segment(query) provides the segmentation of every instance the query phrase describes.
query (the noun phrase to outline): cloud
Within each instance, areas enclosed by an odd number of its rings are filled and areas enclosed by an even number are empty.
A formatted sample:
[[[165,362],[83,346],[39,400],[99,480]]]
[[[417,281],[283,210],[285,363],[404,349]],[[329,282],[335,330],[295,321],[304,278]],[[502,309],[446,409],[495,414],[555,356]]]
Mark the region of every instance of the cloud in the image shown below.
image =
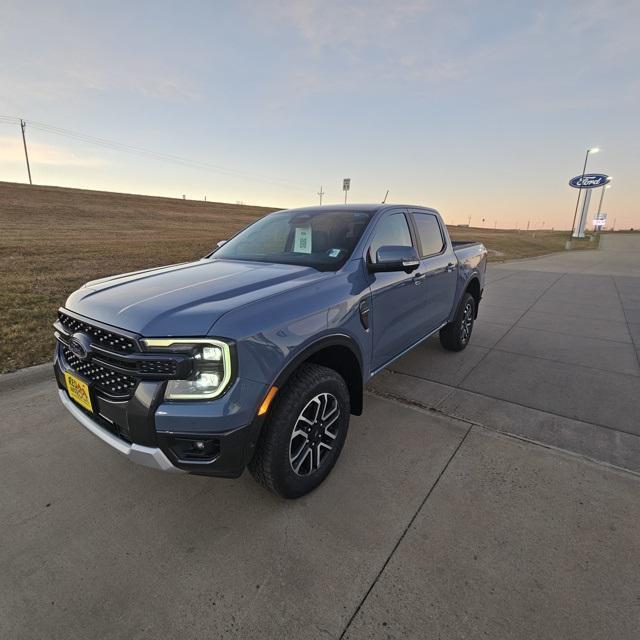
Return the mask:
[[[45,103],[58,103],[81,97],[96,98],[95,94],[126,93],[148,97],[182,101],[196,98],[199,92],[191,78],[181,68],[179,54],[173,46],[165,46],[160,38],[153,38],[146,19],[142,22],[143,7],[129,7],[123,12],[115,8],[87,3],[72,7],[63,1],[54,5],[41,2],[37,11],[29,12],[18,0],[9,0],[3,8],[0,27],[0,85],[10,96],[19,96],[24,103],[30,98],[41,100]]]
[[[274,0],[263,5],[263,28],[284,37],[288,46],[295,48],[279,94],[288,94],[298,100],[328,93],[340,95],[346,92],[408,91],[414,100],[433,99],[445,94],[485,95],[489,86],[493,100],[507,100],[523,108],[539,104],[542,95],[561,109],[571,109],[579,88],[584,81],[600,76],[605,79],[618,71],[628,72],[630,59],[640,56],[640,40],[636,34],[640,11],[640,4],[633,0],[623,0],[612,7],[608,0],[571,0],[561,4],[543,1],[531,4],[462,0],[447,3],[413,0],[393,2],[382,0],[343,2],[335,0]],[[637,92],[627,83],[624,100],[633,100]],[[595,101],[585,100],[586,108]]]
[[[95,168],[104,166],[108,164],[104,159],[93,156],[79,155],[67,148],[36,142],[28,142],[29,161],[34,164],[63,167],[72,167]],[[18,131],[13,137],[6,136],[0,137],[0,164],[14,164],[24,162],[24,148]]]
[[[390,2],[383,0],[363,0],[347,3],[339,1],[311,0],[304,2],[285,0],[277,0],[274,7],[276,15],[293,26],[316,53],[325,48],[346,47],[349,51],[368,46],[374,41],[386,37],[406,26],[408,22],[429,11],[431,3],[419,0]]]
[[[281,70],[274,93],[273,105],[286,104],[287,100],[299,101],[319,95],[367,94],[413,88],[420,92],[438,92],[442,87],[467,76],[467,69],[455,50],[455,43],[469,31],[468,20],[460,12],[422,0],[358,0],[346,3],[335,0],[311,0],[304,2],[292,0],[274,0],[260,5],[255,18],[259,28],[277,38],[292,52]]]

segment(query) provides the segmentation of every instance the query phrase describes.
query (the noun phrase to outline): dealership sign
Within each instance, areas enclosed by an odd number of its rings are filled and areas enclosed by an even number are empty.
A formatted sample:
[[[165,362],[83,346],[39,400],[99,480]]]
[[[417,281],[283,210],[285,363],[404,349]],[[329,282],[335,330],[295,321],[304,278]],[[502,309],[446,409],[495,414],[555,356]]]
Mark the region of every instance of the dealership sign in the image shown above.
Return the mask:
[[[591,174],[586,174],[574,177],[569,182],[569,186],[580,189],[588,189],[600,187],[606,184],[610,179],[608,175],[593,173]]]
[[[606,226],[607,218],[607,214],[603,212],[601,212],[597,214],[595,219],[593,219],[593,223],[594,227],[604,228]]]

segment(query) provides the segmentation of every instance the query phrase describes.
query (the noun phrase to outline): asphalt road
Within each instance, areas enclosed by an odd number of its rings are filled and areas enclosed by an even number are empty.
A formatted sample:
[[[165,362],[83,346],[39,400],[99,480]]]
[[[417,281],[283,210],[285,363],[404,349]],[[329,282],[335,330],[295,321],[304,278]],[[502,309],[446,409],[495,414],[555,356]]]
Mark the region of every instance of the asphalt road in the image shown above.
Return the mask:
[[[369,393],[365,415],[353,421],[343,456],[327,481],[316,493],[294,502],[284,502],[261,490],[246,474],[238,481],[167,475],[130,464],[79,427],[61,408],[50,380],[29,384],[29,374],[0,381],[0,638],[8,638],[528,638],[637,638],[640,634],[640,532],[640,477],[611,465],[638,471],[640,280],[640,251],[606,243],[603,251],[559,255],[493,268],[471,347],[461,354],[442,353],[433,340],[399,361]]]

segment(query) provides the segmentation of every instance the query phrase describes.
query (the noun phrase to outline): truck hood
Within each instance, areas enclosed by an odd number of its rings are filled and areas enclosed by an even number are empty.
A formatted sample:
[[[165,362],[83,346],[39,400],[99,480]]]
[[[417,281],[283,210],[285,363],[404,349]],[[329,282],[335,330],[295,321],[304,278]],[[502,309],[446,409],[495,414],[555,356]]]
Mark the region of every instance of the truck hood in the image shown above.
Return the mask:
[[[66,303],[66,308],[86,317],[148,337],[171,336],[205,336],[220,317],[235,308],[333,275],[304,266],[223,260],[203,259],[196,262],[174,265],[111,277],[90,282],[70,295]]]

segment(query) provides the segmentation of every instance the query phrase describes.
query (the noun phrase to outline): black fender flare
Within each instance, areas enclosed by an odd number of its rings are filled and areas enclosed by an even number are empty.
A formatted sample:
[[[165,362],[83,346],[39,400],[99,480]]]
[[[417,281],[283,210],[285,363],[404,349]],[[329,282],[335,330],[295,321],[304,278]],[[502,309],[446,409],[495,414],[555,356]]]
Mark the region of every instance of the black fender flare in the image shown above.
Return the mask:
[[[306,346],[284,365],[271,384],[281,390],[291,375],[300,365],[324,349],[331,347],[339,346],[348,349],[356,359],[359,370],[358,375],[345,381],[349,389],[351,400],[351,412],[356,415],[361,415],[362,409],[364,388],[363,375],[364,370],[362,354],[359,346],[355,339],[346,334],[339,333],[324,336]]]
[[[483,291],[480,286],[480,278],[478,272],[474,271],[469,278],[455,303],[455,305],[449,318],[449,323],[453,321],[457,315],[463,300],[464,296],[469,290],[474,281],[477,281],[478,285],[478,290],[479,292],[475,307],[475,316],[477,319],[479,303],[481,299]]]

